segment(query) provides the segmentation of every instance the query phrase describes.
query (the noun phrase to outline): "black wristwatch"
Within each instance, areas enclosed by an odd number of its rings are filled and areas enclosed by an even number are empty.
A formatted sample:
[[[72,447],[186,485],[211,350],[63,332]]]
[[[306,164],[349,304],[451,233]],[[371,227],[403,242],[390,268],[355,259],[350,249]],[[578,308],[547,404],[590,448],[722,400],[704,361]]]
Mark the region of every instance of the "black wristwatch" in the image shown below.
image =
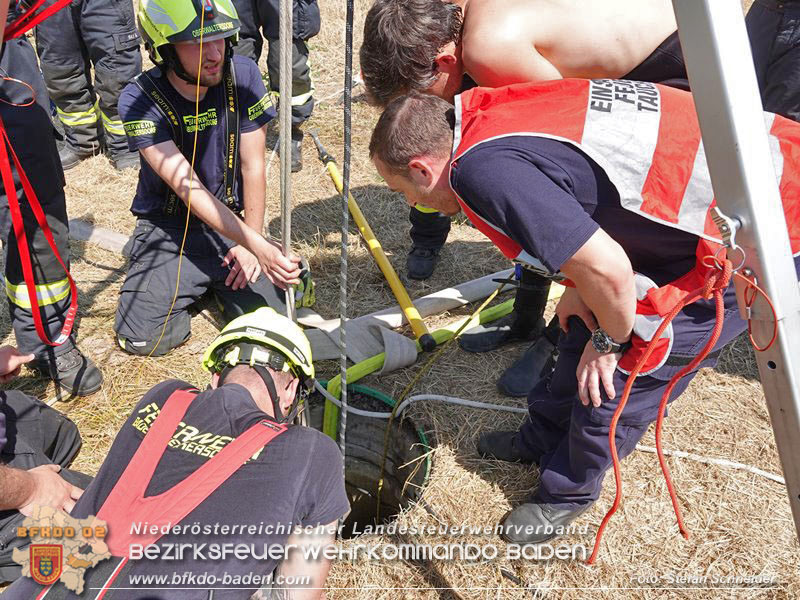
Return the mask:
[[[617,353],[624,352],[632,346],[631,341],[620,343],[614,341],[602,328],[598,327],[592,334],[591,339],[592,344],[595,351],[601,354]]]

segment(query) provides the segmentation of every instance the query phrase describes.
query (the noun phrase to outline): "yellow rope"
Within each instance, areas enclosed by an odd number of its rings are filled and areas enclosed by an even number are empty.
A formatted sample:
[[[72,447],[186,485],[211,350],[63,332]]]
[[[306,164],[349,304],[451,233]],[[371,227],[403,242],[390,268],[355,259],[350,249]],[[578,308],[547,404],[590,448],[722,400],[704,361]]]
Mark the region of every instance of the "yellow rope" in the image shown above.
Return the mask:
[[[175,290],[172,301],[159,337],[155,345],[146,358],[150,358],[158,347],[162,340],[165,334],[169,319],[176,303],[179,290],[181,270],[185,244],[187,238],[189,225],[191,214],[191,198],[193,186],[194,172],[199,128],[197,124],[199,120],[200,81],[201,75],[203,55],[204,19],[205,11],[201,9],[200,32],[201,30],[200,43],[200,51],[198,61],[198,67],[195,100],[195,129],[193,139],[193,147],[190,165],[189,193],[186,201],[187,211],[185,225],[179,252],[179,257]],[[140,377],[145,364],[143,360],[139,373]]]

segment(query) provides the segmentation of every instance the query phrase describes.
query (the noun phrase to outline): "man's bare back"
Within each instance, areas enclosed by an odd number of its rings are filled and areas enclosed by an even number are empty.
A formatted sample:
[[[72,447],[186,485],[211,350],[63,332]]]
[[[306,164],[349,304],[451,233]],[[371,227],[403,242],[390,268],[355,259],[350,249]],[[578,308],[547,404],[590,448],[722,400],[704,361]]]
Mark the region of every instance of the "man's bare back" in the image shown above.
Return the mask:
[[[630,72],[647,58],[677,28],[670,0],[457,0],[465,12],[460,47],[464,70],[481,86],[497,87],[519,82],[573,77],[590,78],[618,78]]]

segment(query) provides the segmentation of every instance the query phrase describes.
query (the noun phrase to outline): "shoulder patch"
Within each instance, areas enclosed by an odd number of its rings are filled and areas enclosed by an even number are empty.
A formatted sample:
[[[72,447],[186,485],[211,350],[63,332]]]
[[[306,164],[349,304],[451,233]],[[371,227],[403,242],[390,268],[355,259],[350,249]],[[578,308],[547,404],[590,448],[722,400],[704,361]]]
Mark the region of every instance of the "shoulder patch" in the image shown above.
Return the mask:
[[[137,120],[133,121],[124,122],[124,129],[126,134],[131,137],[156,134],[156,122],[149,120]]]
[[[253,121],[262,115],[268,109],[271,104],[268,91],[255,104],[254,104],[248,108],[248,119]]]

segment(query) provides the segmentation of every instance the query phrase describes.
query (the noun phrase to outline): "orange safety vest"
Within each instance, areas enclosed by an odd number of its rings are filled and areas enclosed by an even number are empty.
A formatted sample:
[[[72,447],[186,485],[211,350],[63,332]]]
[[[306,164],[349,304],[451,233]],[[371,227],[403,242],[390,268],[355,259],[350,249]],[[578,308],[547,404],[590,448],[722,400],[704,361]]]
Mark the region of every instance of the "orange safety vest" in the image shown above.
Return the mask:
[[[710,215],[715,202],[693,98],[688,92],[652,83],[617,80],[561,80],[520,84],[495,89],[475,88],[455,97],[456,118],[451,166],[479,144],[509,136],[537,136],[567,142],[584,152],[603,169],[619,193],[622,207],[648,219],[698,236],[697,263],[691,272],[659,289],[650,279],[637,274],[637,313],[634,326],[633,346],[620,362],[621,370],[630,372],[663,318],[681,297],[700,286],[707,271],[699,259],[715,252],[723,241]],[[793,253],[800,255],[800,124],[770,113],[763,113],[781,194]],[[478,215],[456,194],[459,203],[470,220],[511,260],[542,271],[542,263],[528,253],[507,234]],[[672,347],[672,327],[668,328],[641,374],[649,374],[664,364]]]

